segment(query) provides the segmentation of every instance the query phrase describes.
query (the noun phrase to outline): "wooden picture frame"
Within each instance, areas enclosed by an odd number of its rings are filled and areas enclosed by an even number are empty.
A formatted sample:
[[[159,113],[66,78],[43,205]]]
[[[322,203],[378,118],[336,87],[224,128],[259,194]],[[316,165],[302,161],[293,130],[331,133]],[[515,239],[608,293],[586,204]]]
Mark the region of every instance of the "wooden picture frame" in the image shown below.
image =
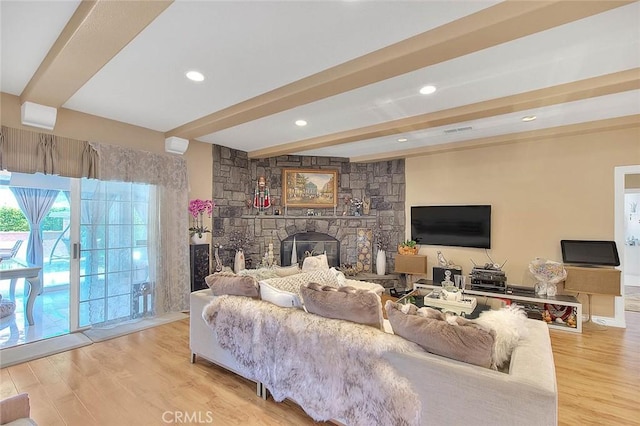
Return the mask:
[[[283,205],[290,207],[327,208],[336,207],[338,198],[337,185],[338,171],[329,169],[283,169],[283,174],[282,178],[283,186]]]

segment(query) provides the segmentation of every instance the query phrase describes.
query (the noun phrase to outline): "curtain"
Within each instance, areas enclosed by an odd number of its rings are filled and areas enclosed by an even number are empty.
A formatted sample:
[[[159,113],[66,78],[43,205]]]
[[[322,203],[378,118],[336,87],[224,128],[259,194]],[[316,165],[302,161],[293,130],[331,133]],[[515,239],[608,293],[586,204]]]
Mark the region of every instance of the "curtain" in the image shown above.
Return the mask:
[[[97,154],[92,146],[87,142],[63,137],[2,126],[0,130],[0,169],[5,169],[11,171],[32,174],[38,172],[45,174],[55,174],[66,177],[79,177],[97,178],[99,171],[97,164]]]
[[[188,310],[190,287],[188,232],[188,184],[185,160],[181,157],[132,150],[126,147],[102,144],[91,142],[97,153],[101,180],[107,180],[142,183],[155,185],[150,194],[149,235],[149,276],[154,287],[155,299],[154,311],[158,314]]]
[[[43,265],[43,243],[40,225],[54,203],[59,191],[55,190],[47,190],[28,188],[10,187],[20,208],[25,215],[30,225],[30,233],[27,248],[27,262],[42,267]],[[39,277],[42,281],[42,270]]]

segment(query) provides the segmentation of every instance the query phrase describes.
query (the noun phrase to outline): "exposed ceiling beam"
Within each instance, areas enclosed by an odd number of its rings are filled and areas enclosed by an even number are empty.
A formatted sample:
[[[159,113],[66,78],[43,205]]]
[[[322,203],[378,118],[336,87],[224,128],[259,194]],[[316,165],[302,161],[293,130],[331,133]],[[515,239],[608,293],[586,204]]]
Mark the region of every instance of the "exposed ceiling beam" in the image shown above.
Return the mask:
[[[28,101],[54,107],[60,107],[106,64],[173,2],[173,0],[147,0],[125,1],[99,0],[97,1],[82,1],[41,64],[21,94],[21,103]]]
[[[434,112],[391,121],[279,145],[250,152],[248,158],[263,158],[322,148],[364,140],[404,133],[505,114],[601,96],[633,90],[640,89],[640,67],[629,70],[518,94]]]
[[[494,46],[631,3],[633,1],[574,1],[556,0],[552,1],[506,1],[455,21],[294,82],[203,117],[168,131],[165,135],[192,139],[348,91]]]
[[[500,145],[562,137],[629,128],[640,128],[640,115],[626,116],[548,128],[470,140],[410,149],[395,152],[369,155],[349,158],[351,162],[371,162],[384,161],[428,155]]]

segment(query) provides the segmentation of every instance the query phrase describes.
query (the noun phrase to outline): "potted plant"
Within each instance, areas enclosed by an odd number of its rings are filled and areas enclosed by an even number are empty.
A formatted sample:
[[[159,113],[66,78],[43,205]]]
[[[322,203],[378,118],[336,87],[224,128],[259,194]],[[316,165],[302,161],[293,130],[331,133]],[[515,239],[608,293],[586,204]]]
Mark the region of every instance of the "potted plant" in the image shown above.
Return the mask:
[[[398,253],[404,255],[414,255],[418,253],[418,247],[416,241],[412,240],[407,240],[398,245]]]
[[[190,201],[188,209],[190,214],[192,215],[192,225],[189,229],[191,238],[193,243],[197,244],[206,243],[206,237],[204,234],[211,232],[204,226],[203,219],[203,215],[206,213],[209,218],[211,217],[213,208],[215,207],[215,202],[212,200],[204,200],[196,199]]]

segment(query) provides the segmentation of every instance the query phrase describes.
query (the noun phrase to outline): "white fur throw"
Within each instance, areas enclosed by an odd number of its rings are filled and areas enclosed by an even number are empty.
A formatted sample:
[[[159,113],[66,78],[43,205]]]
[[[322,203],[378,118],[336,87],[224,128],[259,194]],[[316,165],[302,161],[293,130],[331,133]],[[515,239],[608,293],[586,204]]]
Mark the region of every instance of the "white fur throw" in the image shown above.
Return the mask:
[[[300,310],[282,308],[266,302],[238,297],[220,296],[204,308],[203,318],[215,332],[220,346],[229,351],[241,367],[241,373],[265,385],[277,402],[288,398],[294,400],[316,421],[337,419],[349,425],[416,425],[420,423],[421,402],[408,381],[397,375],[394,368],[380,356],[386,352],[424,352],[417,345],[369,326],[312,315]]]
[[[495,337],[494,348],[492,356],[492,361],[495,367],[499,369],[503,368],[509,361],[513,350],[517,345],[520,339],[527,337],[528,330],[526,325],[527,317],[526,313],[523,308],[515,304],[513,304],[499,310],[493,310],[482,312],[478,318],[471,321],[482,326],[487,329],[495,331]]]

